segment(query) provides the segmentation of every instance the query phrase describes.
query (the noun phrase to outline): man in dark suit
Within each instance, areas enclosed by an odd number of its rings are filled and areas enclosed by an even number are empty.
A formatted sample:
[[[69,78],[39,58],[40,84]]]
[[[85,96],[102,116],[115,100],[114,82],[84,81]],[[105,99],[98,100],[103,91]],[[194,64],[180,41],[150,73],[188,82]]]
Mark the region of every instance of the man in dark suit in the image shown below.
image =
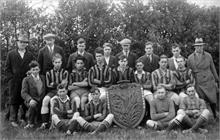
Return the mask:
[[[9,52],[7,55],[6,64],[6,70],[7,78],[9,81],[9,92],[10,116],[9,120],[11,121],[12,126],[16,127],[19,125],[18,124],[17,120],[19,107],[21,104],[24,111],[24,113],[21,117],[21,121],[25,122],[24,121],[25,119],[25,115],[26,109],[24,103],[23,105],[24,102],[21,96],[21,91],[22,81],[29,69],[29,64],[34,58],[32,53],[26,50],[26,48],[28,44],[28,38],[24,35],[19,35],[17,42],[17,44],[18,48],[10,51]]]
[[[86,46],[86,42],[84,38],[79,38],[77,41],[77,51],[71,54],[69,57],[67,65],[67,69],[69,72],[73,72],[72,71],[75,67],[75,60],[78,55],[80,55],[84,57],[85,57],[86,60],[85,65],[86,70],[88,71],[95,63],[93,55],[88,52],[85,51]]]
[[[128,66],[134,69],[135,69],[135,63],[137,59],[137,55],[134,53],[130,51],[131,41],[131,40],[126,38],[124,39],[120,42],[120,43],[122,47],[123,50],[119,53],[116,55],[117,61],[118,63],[119,57],[119,56],[124,55],[127,57],[128,62]]]
[[[143,62],[144,66],[143,70],[151,73],[155,70],[159,68],[159,56],[154,54],[153,51],[153,43],[151,42],[147,42],[145,45],[145,53],[146,51],[145,55],[142,56],[138,59]]]
[[[66,67],[65,66],[65,58],[63,49],[59,46],[54,44],[56,35],[49,33],[51,34],[47,34],[43,37],[46,42],[46,46],[40,49],[38,55],[38,62],[40,66],[41,70],[40,74],[46,75],[46,72],[53,68],[52,59],[53,55],[59,53],[62,57],[62,63],[63,61],[62,68]]]
[[[112,48],[112,44],[110,43],[105,43],[103,44],[104,52],[104,64],[112,68],[115,68],[117,65],[117,60],[115,56],[111,55]]]
[[[173,57],[169,58],[168,61],[168,65],[169,69],[173,71],[177,70],[178,66],[176,59],[179,57],[181,57],[180,53],[181,51],[180,46],[178,44],[174,44],[173,43],[172,48]]]
[[[33,128],[35,124],[35,118],[38,118],[39,120],[40,115],[40,111],[42,103],[42,101],[44,97],[46,92],[45,77],[46,76],[40,75],[39,74],[40,69],[37,61],[32,61],[29,65],[31,74],[23,79],[22,86],[21,95],[24,100],[25,100],[25,104],[28,108],[28,123],[24,128],[26,129]]]

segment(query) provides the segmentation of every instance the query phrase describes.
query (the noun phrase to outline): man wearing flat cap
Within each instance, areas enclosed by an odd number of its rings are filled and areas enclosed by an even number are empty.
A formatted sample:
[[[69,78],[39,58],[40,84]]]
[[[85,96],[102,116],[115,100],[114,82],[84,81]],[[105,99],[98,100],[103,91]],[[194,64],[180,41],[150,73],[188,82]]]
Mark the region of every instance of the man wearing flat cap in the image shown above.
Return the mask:
[[[217,83],[219,82],[219,78],[216,71],[211,54],[203,50],[204,48],[205,43],[204,43],[202,38],[196,38],[194,46],[195,48],[195,52],[188,56],[187,65],[190,69],[192,69],[194,77],[195,77],[195,86],[200,98],[204,99],[207,103],[209,103],[212,110],[213,114],[215,118],[217,117],[216,114],[217,94]]]
[[[86,49],[86,42],[84,38],[80,37],[77,41],[77,51],[71,54],[69,57],[67,65],[67,70],[70,72],[72,72],[73,68],[75,68],[75,60],[78,55],[82,56],[86,59],[85,63],[85,67],[87,71],[92,67],[95,63],[93,55],[88,52],[84,49]]]
[[[64,68],[65,64],[65,58],[63,49],[59,46],[54,43],[55,41],[56,35],[55,35],[51,33],[44,35],[44,37],[43,38],[46,43],[45,47],[44,47],[39,50],[38,57],[38,62],[40,66],[41,70],[40,74],[46,75],[46,72],[53,68],[52,59],[53,56],[58,53],[59,54],[62,56],[62,68]]]
[[[128,64],[129,67],[134,68],[135,68],[135,64],[137,57],[138,56],[134,53],[130,51],[131,44],[131,40],[126,38],[122,40],[121,39],[120,44],[122,48],[122,51],[117,54],[116,55],[117,60],[119,60],[119,56],[123,55],[127,56]]]
[[[27,48],[29,42],[27,36],[26,36],[23,34],[19,34],[17,41],[17,48],[8,52],[6,62],[6,74],[9,84],[8,82],[9,88],[9,102],[10,106],[9,111],[9,116],[8,116],[12,126],[15,127],[19,126],[18,125],[18,113],[19,107],[21,104],[24,111],[24,112],[21,116],[21,121],[23,124],[25,120],[25,116],[26,108],[24,104],[24,100],[22,99],[21,94],[22,81],[29,69],[29,63],[33,60],[34,60],[33,54],[26,49],[26,46]]]

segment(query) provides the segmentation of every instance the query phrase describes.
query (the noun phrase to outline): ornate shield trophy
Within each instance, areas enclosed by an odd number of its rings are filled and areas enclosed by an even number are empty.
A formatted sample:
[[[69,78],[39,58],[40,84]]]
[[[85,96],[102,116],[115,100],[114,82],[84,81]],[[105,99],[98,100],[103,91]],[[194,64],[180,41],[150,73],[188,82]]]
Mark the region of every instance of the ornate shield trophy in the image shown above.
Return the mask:
[[[113,85],[108,89],[107,96],[108,108],[110,112],[110,113],[114,114],[114,122],[119,126],[123,128],[135,128],[142,120],[145,114],[145,102],[141,85],[139,85],[135,83],[124,83],[117,85]]]

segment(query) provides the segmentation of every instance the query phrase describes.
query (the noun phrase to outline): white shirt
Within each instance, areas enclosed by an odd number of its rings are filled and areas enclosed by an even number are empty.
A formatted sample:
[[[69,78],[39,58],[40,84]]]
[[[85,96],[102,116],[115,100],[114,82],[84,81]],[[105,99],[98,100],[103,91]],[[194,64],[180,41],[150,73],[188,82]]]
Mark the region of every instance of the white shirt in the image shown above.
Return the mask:
[[[178,66],[178,65],[175,57],[174,56],[172,57],[174,61],[174,65],[177,70]]]
[[[39,80],[40,78],[38,74],[36,77],[35,77],[32,73],[31,75],[34,79],[35,80]]]
[[[128,56],[130,52],[130,51],[125,52],[123,49],[123,53],[127,58]]]
[[[26,51],[27,50],[21,51],[18,50],[18,52],[22,59],[23,59],[24,55]]]
[[[145,73],[143,70],[142,73],[138,73],[136,70],[134,74],[137,75],[137,76],[139,80],[142,79],[142,75],[146,74]]]
[[[48,46],[47,46],[50,52],[52,53],[54,50],[54,45],[50,46],[52,47]]]
[[[83,56],[84,56],[84,54],[85,52],[80,53],[78,50],[77,54]]]
[[[110,56],[108,57],[104,57],[107,64],[108,65],[109,64]]]

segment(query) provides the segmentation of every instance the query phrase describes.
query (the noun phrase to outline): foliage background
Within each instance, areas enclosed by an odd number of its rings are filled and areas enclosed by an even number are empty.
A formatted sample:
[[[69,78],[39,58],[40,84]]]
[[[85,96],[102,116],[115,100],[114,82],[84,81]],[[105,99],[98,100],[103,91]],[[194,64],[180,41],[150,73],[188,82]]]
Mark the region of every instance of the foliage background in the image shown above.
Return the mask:
[[[132,50],[134,51],[140,56],[144,54],[144,43],[149,40],[154,42],[154,52],[159,55],[164,53],[171,57],[171,43],[180,43],[182,50],[182,55],[186,57],[194,51],[193,44],[196,37],[202,37],[207,44],[205,50],[211,53],[218,73],[219,71],[219,25],[220,7],[200,7],[196,5],[187,3],[187,0],[149,0],[149,4],[144,4],[143,0],[121,0],[121,4],[117,4],[112,0],[59,0],[59,6],[55,11],[55,15],[45,15],[45,8],[34,9],[28,5],[27,1],[23,0],[1,0],[0,5],[0,28],[1,62],[1,80],[2,108],[5,108],[5,100],[7,97],[7,90],[5,72],[4,68],[6,56],[8,51],[16,47],[15,41],[19,32],[23,32],[28,34],[30,41],[28,49],[31,50],[36,58],[39,49],[44,46],[43,35],[50,32],[57,34],[56,43],[63,47],[66,53],[66,59],[73,52],[76,50],[76,41],[78,37],[82,36],[86,38],[87,42],[87,50],[92,53],[97,46],[101,46],[105,42],[111,42],[113,45],[113,55],[120,51],[120,46],[118,42],[125,37],[132,39]]]

